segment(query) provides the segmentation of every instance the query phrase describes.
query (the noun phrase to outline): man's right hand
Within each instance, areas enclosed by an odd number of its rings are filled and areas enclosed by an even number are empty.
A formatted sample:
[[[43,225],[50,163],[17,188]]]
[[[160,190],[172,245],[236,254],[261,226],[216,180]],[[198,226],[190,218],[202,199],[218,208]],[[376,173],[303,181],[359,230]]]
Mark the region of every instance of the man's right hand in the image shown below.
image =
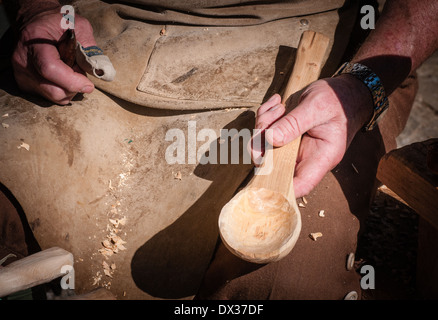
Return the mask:
[[[326,173],[334,168],[342,159],[354,136],[365,123],[372,117],[373,102],[368,89],[361,81],[350,75],[342,75],[335,78],[329,78],[316,81],[309,85],[302,94],[298,106],[289,113],[281,102],[281,97],[277,94],[258,108],[255,128],[260,130],[273,129],[266,132],[266,140],[275,147],[281,147],[302,136],[295,169],[294,182],[295,194],[297,198],[307,195],[323,178]],[[256,159],[260,157],[260,150],[251,150],[252,158]]]
[[[86,77],[84,72],[76,65],[72,69],[62,61],[56,46],[65,31],[61,26],[62,15],[60,11],[61,6],[57,9],[38,14],[28,23],[21,30],[17,45],[12,57],[12,63],[14,71],[14,75],[19,87],[24,91],[40,95],[55,103],[62,105],[68,104],[77,93],[91,93],[94,89],[93,83]],[[78,41],[85,47],[96,45],[91,25],[88,20],[75,14],[75,34]]]

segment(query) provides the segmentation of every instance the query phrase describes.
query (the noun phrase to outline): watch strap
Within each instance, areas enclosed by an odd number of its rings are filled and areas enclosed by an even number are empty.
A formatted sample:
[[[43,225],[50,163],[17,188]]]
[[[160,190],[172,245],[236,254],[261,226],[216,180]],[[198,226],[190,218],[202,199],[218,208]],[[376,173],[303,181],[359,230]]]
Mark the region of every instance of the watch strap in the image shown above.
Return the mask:
[[[369,131],[373,129],[376,125],[378,121],[377,121],[384,111],[388,108],[389,104],[384,88],[379,77],[368,67],[358,63],[351,64],[353,63],[346,62],[340,67],[332,77],[335,77],[341,74],[350,74],[363,82],[368,88],[372,96],[373,102],[373,114],[371,118],[368,122],[364,127],[364,130]]]

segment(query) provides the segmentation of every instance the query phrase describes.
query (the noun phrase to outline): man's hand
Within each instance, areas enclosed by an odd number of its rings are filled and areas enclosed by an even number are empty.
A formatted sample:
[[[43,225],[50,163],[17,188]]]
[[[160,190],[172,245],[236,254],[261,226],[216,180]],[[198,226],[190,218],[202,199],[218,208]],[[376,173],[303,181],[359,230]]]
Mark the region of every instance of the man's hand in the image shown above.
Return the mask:
[[[297,158],[294,179],[295,196],[298,198],[307,194],[321,181],[325,174],[336,166],[342,159],[355,134],[371,116],[373,103],[370,93],[365,85],[355,78],[349,75],[342,76],[317,81],[308,86],[301,96],[298,106],[290,112],[286,112],[286,108],[281,102],[281,97],[277,94],[272,97],[257,110],[256,129],[274,129],[266,132],[266,140],[275,147],[280,147],[292,141],[302,135],[302,139]],[[253,158],[258,156],[253,153]]]
[[[64,105],[69,103],[74,96],[78,93],[91,93],[94,88],[93,83],[85,76],[83,71],[76,65],[71,68],[66,65],[60,58],[56,45],[59,40],[65,31],[60,24],[62,16],[59,9],[49,11],[41,13],[36,16],[22,28],[17,45],[12,57],[12,63],[16,80],[20,88],[24,91],[38,94],[58,104]],[[76,38],[84,47],[96,45],[91,25],[86,19],[75,14],[75,30]]]

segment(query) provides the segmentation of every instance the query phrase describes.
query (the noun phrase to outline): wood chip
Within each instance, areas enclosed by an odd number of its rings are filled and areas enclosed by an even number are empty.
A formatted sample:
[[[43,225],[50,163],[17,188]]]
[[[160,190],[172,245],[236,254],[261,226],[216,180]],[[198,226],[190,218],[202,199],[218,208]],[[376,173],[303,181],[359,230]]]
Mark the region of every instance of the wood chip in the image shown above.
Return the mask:
[[[124,226],[126,224],[127,218],[125,217],[122,218],[117,220],[119,224]]]
[[[94,283],[93,281],[93,286],[98,284],[100,281],[102,277],[101,273],[100,272],[99,270],[98,272],[97,272],[95,277],[93,277]]]
[[[28,152],[30,148],[29,144],[22,142],[21,142],[20,146],[16,147],[19,149],[23,148],[27,150]]]
[[[112,249],[104,248],[98,250],[103,256],[107,258],[113,255],[114,253]]]
[[[316,241],[318,239],[316,238],[322,237],[322,233],[321,232],[317,232],[315,233],[310,233],[310,235],[309,235],[312,240]]]
[[[110,267],[106,261],[103,261],[102,264],[103,270],[105,275],[112,278],[112,276],[111,272]]]
[[[182,179],[182,176],[180,171],[178,171],[175,175],[174,173],[174,178],[180,180]]]
[[[119,226],[119,225],[123,225],[122,226],[126,224],[126,219],[127,221],[126,217],[124,217],[120,219],[109,219],[110,223],[116,228],[120,227]],[[114,229],[115,232],[117,232],[117,229]]]
[[[319,217],[325,217],[325,211],[324,210],[320,210],[318,214]]]
[[[7,129],[8,127],[9,129],[9,124],[3,123],[2,124],[3,128]]]
[[[300,202],[298,205],[300,207],[305,208],[305,205],[304,204]]]
[[[307,200],[303,195],[302,200],[304,204],[306,204],[309,202]]]
[[[112,276],[109,270],[108,269],[104,269],[104,274],[107,276],[112,278]]]
[[[112,248],[112,244],[111,244],[110,240],[107,239],[103,241],[102,244],[105,248],[110,249]]]

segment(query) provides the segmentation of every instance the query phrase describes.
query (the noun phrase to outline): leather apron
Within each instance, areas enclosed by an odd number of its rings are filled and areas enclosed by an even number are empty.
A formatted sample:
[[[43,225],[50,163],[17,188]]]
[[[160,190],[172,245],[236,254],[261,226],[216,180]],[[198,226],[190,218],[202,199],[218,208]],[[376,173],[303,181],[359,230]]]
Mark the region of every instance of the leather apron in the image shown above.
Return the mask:
[[[98,286],[108,287],[119,299],[189,299],[197,294],[202,283],[202,296],[258,298],[342,298],[347,291],[358,288],[358,275],[344,270],[344,256],[355,249],[359,224],[344,193],[344,185],[338,176],[342,172],[349,174],[348,167],[329,174],[308,198],[312,210],[331,208],[325,221],[315,219],[310,211],[303,210],[303,232],[296,249],[283,261],[271,265],[280,273],[259,278],[265,266],[226,267],[227,258],[220,259],[223,269],[235,274],[217,275],[216,279],[227,281],[250,271],[249,278],[240,278],[239,289],[214,294],[224,283],[208,280],[218,264],[214,262],[203,279],[213,257],[218,240],[217,220],[219,213],[253,169],[252,164],[204,164],[189,162],[189,138],[196,140],[196,151],[205,142],[196,135],[203,129],[213,129],[219,137],[221,129],[253,129],[256,108],[267,98],[283,88],[301,33],[309,29],[325,34],[332,40],[322,76],[331,75],[341,61],[356,17],[357,5],[340,1],[289,1],[295,11],[266,10],[265,4],[257,10],[269,15],[230,13],[234,2],[220,9],[201,6],[191,11],[184,7],[162,7],[162,1],[151,1],[146,5],[115,4],[99,1],[76,1],[75,10],[92,23],[97,43],[110,58],[118,74],[112,83],[90,77],[98,89],[64,107],[53,105],[41,99],[20,93],[15,88],[0,90],[0,114],[7,114],[8,129],[0,130],[0,180],[18,200],[42,249],[58,246],[74,253],[76,293],[86,292]],[[165,157],[172,142],[165,137],[171,129],[179,129],[185,138],[185,163],[169,164]],[[311,242],[306,233],[323,230],[329,228],[323,241]],[[309,291],[310,282],[319,284],[321,292]],[[239,10],[258,8],[257,4],[233,8]],[[365,205],[370,195],[368,190],[359,205]],[[323,257],[330,253],[335,266]],[[105,262],[116,267],[105,271]],[[348,192],[360,192],[358,187]],[[290,277],[291,271],[300,277]],[[319,206],[322,200],[328,207]],[[360,170],[360,161],[354,164]]]

